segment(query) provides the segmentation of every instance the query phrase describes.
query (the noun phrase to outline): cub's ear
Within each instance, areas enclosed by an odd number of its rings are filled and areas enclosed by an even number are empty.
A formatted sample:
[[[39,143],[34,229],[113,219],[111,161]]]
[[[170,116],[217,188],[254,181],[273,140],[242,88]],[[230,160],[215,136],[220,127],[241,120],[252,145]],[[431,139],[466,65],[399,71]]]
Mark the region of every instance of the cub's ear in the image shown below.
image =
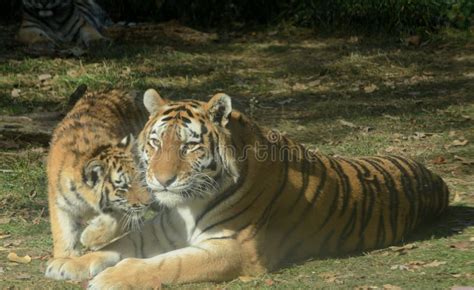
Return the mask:
[[[166,104],[166,100],[163,99],[156,90],[152,89],[148,89],[144,94],[143,102],[145,107],[148,111],[151,114],[155,113],[160,107]]]
[[[134,138],[133,134],[129,134],[120,141],[117,145],[119,148],[123,148],[127,150],[129,150],[132,148],[135,141],[135,136]]]
[[[105,171],[105,164],[102,160],[93,159],[88,162],[84,168],[83,173],[83,177],[84,181],[88,186],[93,187],[103,178]]]
[[[232,110],[231,98],[227,95],[223,93],[218,93],[212,97],[206,105],[206,108],[210,116],[211,121],[215,122],[223,127],[225,127],[228,122],[230,114]]]

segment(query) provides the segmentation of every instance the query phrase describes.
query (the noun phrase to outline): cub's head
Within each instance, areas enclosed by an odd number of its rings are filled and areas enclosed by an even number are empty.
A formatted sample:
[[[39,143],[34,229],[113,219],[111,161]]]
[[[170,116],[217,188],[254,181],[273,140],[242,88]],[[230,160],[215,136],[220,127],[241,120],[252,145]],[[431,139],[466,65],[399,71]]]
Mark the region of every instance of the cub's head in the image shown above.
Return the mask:
[[[124,138],[119,144],[107,146],[100,149],[100,152],[87,162],[83,170],[83,175],[84,183],[91,188],[96,199],[97,208],[103,211],[118,211],[126,214],[125,226],[134,226],[144,214],[146,210],[152,201],[152,197],[145,187],[140,176],[140,170],[135,159],[134,148],[135,141],[132,135]]]
[[[228,123],[232,109],[230,97],[224,94],[217,94],[208,103],[191,100],[173,102],[162,99],[154,89],[148,89],[144,96],[144,105],[150,113],[150,118],[140,135],[140,149],[143,162],[146,166],[146,183],[152,191],[154,196],[160,203],[170,207],[179,205],[195,199],[209,199],[219,193],[223,185],[237,180],[238,173],[229,131],[226,127]]]
[[[23,0],[23,7],[30,13],[32,13],[41,18],[45,18],[56,17],[60,16],[67,12],[73,8],[73,0]]]

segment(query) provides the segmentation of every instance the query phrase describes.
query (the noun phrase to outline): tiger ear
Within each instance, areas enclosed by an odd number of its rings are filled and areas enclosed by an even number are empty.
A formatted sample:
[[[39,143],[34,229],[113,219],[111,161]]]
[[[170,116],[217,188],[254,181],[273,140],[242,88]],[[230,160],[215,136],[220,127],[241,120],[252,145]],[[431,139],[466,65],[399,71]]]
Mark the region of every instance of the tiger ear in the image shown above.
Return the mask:
[[[117,145],[119,148],[123,148],[127,150],[129,150],[132,148],[135,141],[135,136],[134,138],[133,134],[129,134],[120,141]]]
[[[105,170],[105,164],[102,160],[93,159],[88,162],[84,168],[83,173],[84,182],[88,185],[88,186],[93,187],[103,178]]]
[[[223,93],[219,93],[214,95],[206,105],[206,108],[209,114],[211,121],[215,122],[223,127],[225,127],[228,122],[230,114],[232,111],[232,107],[231,98],[227,95]]]
[[[156,90],[152,89],[148,89],[144,94],[144,100],[143,98],[144,105],[147,110],[151,114],[155,113],[159,108],[166,104],[166,102],[159,94]]]

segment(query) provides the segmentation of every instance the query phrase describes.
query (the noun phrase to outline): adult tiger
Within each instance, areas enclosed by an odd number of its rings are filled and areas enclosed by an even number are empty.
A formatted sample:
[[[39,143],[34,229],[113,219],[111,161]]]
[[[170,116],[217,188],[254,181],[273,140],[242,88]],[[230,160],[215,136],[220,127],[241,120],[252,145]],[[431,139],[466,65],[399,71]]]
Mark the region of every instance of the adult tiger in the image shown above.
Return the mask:
[[[58,264],[59,258],[80,255],[79,241],[89,248],[100,247],[130,228],[137,227],[148,206],[152,201],[150,194],[143,185],[139,173],[139,167],[136,158],[133,134],[138,134],[145,123],[148,115],[141,102],[137,102],[133,96],[124,92],[113,90],[112,91],[88,93],[78,100],[73,108],[59,124],[54,131],[47,163],[49,208],[54,250],[54,259],[50,264],[51,268]],[[53,278],[61,277],[47,271],[46,275]]]
[[[80,279],[95,274],[111,264],[122,261],[96,276],[89,284],[90,288],[99,289],[135,287],[152,288],[159,283],[176,283],[230,280],[242,275],[252,275],[273,270],[288,263],[301,261],[309,257],[346,253],[357,250],[367,250],[399,242],[417,226],[440,215],[448,205],[448,189],[442,179],[417,162],[398,156],[351,158],[332,157],[308,151],[301,145],[285,137],[263,129],[242,114],[231,109],[231,98],[224,94],[217,94],[207,103],[190,100],[173,102],[164,100],[152,89],[145,93],[144,102],[151,115],[139,138],[143,160],[146,165],[146,182],[157,200],[168,207],[139,233],[134,233],[109,245],[101,251],[67,261],[62,269],[67,269],[69,278]]]
[[[30,45],[40,45],[57,47],[67,44],[74,44],[88,47],[92,44],[106,40],[102,33],[103,29],[110,21],[105,12],[92,0],[23,0],[23,20],[17,38],[21,42]]]

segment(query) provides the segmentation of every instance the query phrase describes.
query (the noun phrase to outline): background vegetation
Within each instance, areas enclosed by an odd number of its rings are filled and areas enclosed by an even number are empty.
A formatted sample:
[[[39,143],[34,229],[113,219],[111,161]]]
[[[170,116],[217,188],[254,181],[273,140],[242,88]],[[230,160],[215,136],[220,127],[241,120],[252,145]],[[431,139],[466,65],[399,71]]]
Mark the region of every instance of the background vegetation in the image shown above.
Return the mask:
[[[345,29],[354,30],[405,33],[433,32],[443,27],[450,26],[460,28],[467,28],[473,22],[474,6],[474,1],[470,0],[321,0],[143,0],[139,1],[127,0],[97,0],[108,12],[114,20],[139,21],[164,21],[172,19],[178,19],[185,24],[203,28],[213,29],[232,28],[257,24],[262,25],[290,22],[294,25],[309,27],[326,30]],[[0,14],[3,20],[16,21],[20,16],[20,0],[2,0],[3,4]]]

